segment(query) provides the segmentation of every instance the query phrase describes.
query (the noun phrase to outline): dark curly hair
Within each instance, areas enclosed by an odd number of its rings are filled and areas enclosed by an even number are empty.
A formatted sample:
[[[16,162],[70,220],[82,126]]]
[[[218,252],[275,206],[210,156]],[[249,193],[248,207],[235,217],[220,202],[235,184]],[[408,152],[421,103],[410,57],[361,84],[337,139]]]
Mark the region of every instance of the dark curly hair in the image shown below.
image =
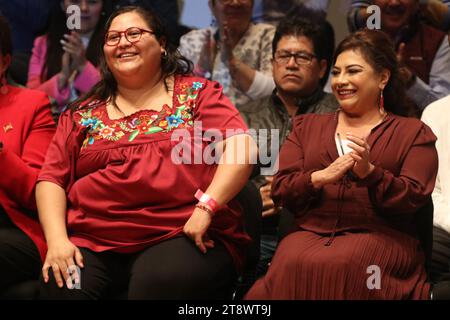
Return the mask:
[[[388,35],[382,31],[377,30],[363,29],[347,36],[337,47],[334,55],[333,64],[335,64],[338,56],[345,51],[352,50],[360,52],[372,68],[378,73],[386,69],[390,71],[390,78],[383,92],[385,109],[395,114],[405,116],[413,116],[413,103],[407,98],[406,93],[405,85],[399,76],[399,69],[397,57],[393,43]]]
[[[119,9],[112,14],[106,23],[104,33],[109,29],[113,20],[120,15],[131,12],[135,12],[141,16],[152,30],[156,38],[160,43],[165,42],[165,49],[167,53],[161,60],[161,70],[166,90],[168,90],[168,86],[166,81],[168,77],[177,74],[190,74],[192,71],[192,63],[179,52],[176,47],[167,40],[167,36],[163,25],[157,15],[153,12],[138,6],[127,6]],[[73,112],[83,107],[81,102],[88,100],[93,100],[98,99],[103,101],[114,100],[117,93],[117,82],[107,65],[103,50],[100,56],[100,66],[101,80],[88,92],[70,104],[70,108]]]

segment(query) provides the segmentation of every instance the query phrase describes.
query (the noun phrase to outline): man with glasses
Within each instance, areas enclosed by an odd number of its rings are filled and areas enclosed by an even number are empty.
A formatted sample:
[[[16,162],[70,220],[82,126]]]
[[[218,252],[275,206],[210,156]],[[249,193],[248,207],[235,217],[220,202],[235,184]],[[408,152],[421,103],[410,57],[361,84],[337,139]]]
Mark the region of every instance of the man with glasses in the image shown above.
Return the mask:
[[[223,86],[224,92],[237,108],[252,100],[270,95],[274,87],[273,79],[271,75],[272,67],[270,62],[271,52],[270,48],[275,29],[272,25],[264,24],[257,24],[251,23],[253,0],[209,0],[209,6],[216,20],[218,26],[192,31],[181,38],[179,48],[182,54],[194,63],[194,74],[217,81]]]
[[[304,16],[296,18],[287,18],[278,25],[272,44],[272,57],[273,75],[276,87],[271,96],[254,101],[242,107],[240,111],[249,128],[255,129],[257,133],[259,129],[278,129],[280,147],[290,132],[292,125],[292,118],[298,115],[306,113],[321,113],[334,112],[338,106],[337,102],[333,96],[323,92],[323,87],[326,83],[330,68],[334,47],[334,34],[332,26],[325,20],[319,12],[304,9]],[[253,180],[259,189],[263,200],[263,227],[261,241],[261,256],[257,271],[257,276],[263,275],[266,271],[277,245],[277,229],[280,216],[280,208],[276,208],[270,196],[272,177],[260,175]],[[261,148],[270,151],[272,142],[269,135],[266,148]],[[276,155],[272,155],[271,159],[276,159]]]

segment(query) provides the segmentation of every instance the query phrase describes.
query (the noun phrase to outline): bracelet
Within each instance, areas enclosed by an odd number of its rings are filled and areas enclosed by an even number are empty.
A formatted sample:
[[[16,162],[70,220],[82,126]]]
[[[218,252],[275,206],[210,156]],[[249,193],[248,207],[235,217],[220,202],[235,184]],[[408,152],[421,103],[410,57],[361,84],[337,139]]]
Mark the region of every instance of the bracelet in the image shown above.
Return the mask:
[[[196,204],[195,207],[200,209],[204,211],[210,215],[210,217],[213,217],[214,216],[214,212],[208,207],[204,204],[200,202]]]
[[[194,195],[197,200],[199,200],[199,202],[207,205],[214,214],[219,208],[219,206],[217,203],[212,197],[205,193],[203,193],[199,188]]]

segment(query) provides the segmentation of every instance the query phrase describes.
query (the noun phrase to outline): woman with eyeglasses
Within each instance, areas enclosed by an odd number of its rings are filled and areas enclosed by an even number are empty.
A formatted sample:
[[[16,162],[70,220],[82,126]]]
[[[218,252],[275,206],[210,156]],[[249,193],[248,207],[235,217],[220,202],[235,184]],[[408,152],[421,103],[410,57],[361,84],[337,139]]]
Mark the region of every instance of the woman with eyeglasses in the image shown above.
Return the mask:
[[[35,39],[29,66],[27,87],[44,91],[55,101],[58,107],[57,113],[61,112],[69,102],[88,91],[99,81],[100,77],[98,69],[98,59],[102,37],[102,31],[105,21],[104,0],[61,0],[61,4],[53,14],[48,33]]]
[[[422,234],[433,231],[420,221],[430,218],[430,212],[421,211],[430,202],[437,172],[436,138],[431,129],[418,119],[408,118],[404,84],[399,80],[398,63],[393,44],[385,33],[375,30],[364,30],[351,35],[342,41],[336,50],[332,72],[332,90],[340,106],[336,113],[303,115],[297,118],[291,134],[283,145],[280,154],[280,169],[273,182],[272,195],[274,202],[295,214],[295,231],[286,236],[279,244],[267,274],[254,285],[247,294],[246,299],[429,299],[430,288],[425,267],[425,254],[429,249]]]
[[[216,20],[216,26],[192,31],[182,36],[180,40],[180,52],[194,63],[194,74],[217,81],[223,86],[225,93],[236,107],[239,108],[250,101],[270,95],[275,87],[272,76],[271,53],[272,40],[276,29],[268,24],[260,23],[256,24],[251,21],[254,0],[208,0],[209,6]]]
[[[246,182],[252,169],[248,159],[254,156],[255,146],[238,112],[224,96],[218,83],[190,76],[190,64],[168,43],[160,21],[154,14],[139,7],[124,7],[115,12],[107,22],[101,62],[101,80],[85,97],[71,104],[71,109],[62,114],[55,138],[50,147],[36,190],[39,214],[49,249],[42,271],[41,298],[82,299],[99,299],[108,297],[114,290],[123,291],[128,288],[127,297],[131,299],[214,299],[227,297],[244,262],[244,252],[250,238],[243,231],[240,206],[233,199]],[[213,149],[219,162],[193,158],[193,154],[210,155]],[[223,136],[229,130],[234,130],[232,136]]]
[[[6,79],[11,60],[12,46],[11,33],[5,17],[0,15],[0,297],[4,298],[3,294],[5,290],[17,283],[25,281],[38,279],[43,258],[45,257],[45,240],[38,220],[34,193],[37,177],[44,160],[47,149],[55,132],[55,124],[51,116],[50,107],[50,102],[46,94],[39,91],[16,87],[7,83]]]

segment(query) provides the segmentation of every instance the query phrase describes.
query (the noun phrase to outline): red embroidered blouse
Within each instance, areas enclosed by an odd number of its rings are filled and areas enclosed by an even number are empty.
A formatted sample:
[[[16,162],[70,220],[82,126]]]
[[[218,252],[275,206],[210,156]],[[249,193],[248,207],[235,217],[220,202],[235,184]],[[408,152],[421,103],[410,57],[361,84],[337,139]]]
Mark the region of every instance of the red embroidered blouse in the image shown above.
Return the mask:
[[[165,105],[160,112],[153,110],[142,110],[121,119],[113,120],[108,117],[106,103],[101,101],[90,102],[86,107],[74,113],[72,118],[68,111],[62,115],[55,137],[50,146],[39,180],[56,183],[65,189],[68,197],[68,209],[67,218],[69,237],[75,245],[99,252],[109,250],[122,253],[135,252],[164,240],[181,235],[183,227],[192,214],[196,201],[194,194],[198,188],[206,190],[213,178],[217,165],[196,164],[192,157],[192,164],[178,164],[172,160],[173,154],[179,153],[180,140],[171,138],[176,129],[184,129],[183,139],[190,145],[192,141],[187,135],[193,137],[194,123],[202,122],[202,132],[216,128],[224,134],[228,129],[247,130],[237,110],[223,94],[220,85],[200,78],[176,76],[175,81],[172,107]],[[236,201],[232,201],[214,216],[207,235],[224,244],[232,256],[238,269],[242,266],[244,250],[250,238],[243,232],[240,208]],[[201,138],[200,144],[203,151],[211,143],[211,139]]]

